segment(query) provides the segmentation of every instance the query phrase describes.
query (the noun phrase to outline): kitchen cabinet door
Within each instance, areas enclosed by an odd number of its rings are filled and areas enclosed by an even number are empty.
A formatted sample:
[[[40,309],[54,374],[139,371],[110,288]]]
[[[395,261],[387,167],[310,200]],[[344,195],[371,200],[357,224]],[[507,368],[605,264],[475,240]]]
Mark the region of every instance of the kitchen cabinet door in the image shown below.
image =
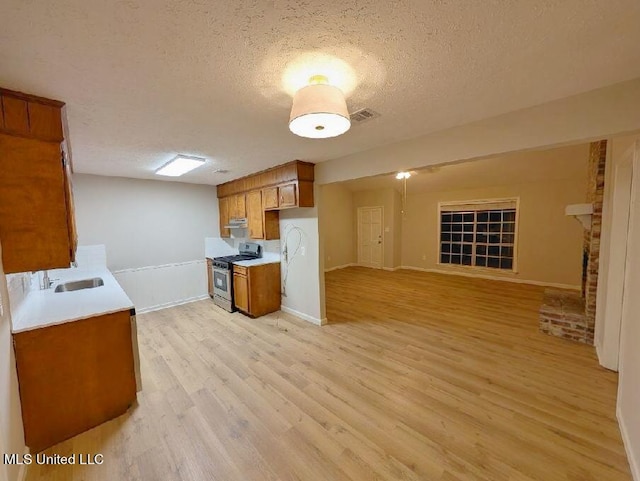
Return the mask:
[[[220,236],[226,238],[230,237],[230,229],[224,227],[229,225],[229,203],[230,197],[219,198],[219,214],[220,232]]]
[[[5,95],[2,98],[2,105],[4,113],[4,129],[9,133],[21,135],[29,135],[29,128],[28,105],[26,100]]]
[[[208,293],[211,298],[215,297],[214,296],[213,275],[212,269],[213,267],[213,263],[212,259],[208,258],[206,260],[207,277],[208,283]]]
[[[63,149],[62,154],[62,158],[64,173],[65,199],[67,210],[67,226],[69,235],[70,249],[70,257],[72,262],[74,261],[78,243],[78,237],[75,216],[75,209],[71,176],[71,164],[65,150]]]
[[[245,194],[240,194],[235,196],[235,218],[246,218],[247,216],[246,205],[246,201]]]
[[[247,201],[246,205],[247,209],[247,219],[249,234],[250,239],[264,239],[263,213],[262,204],[262,194],[260,190],[250,192],[247,196]]]
[[[67,191],[64,167],[59,143],[42,141],[0,133],[0,170],[3,174],[0,178],[0,241],[2,245],[2,252],[4,273],[12,273],[69,267],[74,258],[75,249],[70,224],[74,215],[71,204],[67,197]]]
[[[266,211],[266,209],[277,209],[279,206],[278,191],[278,187],[269,187],[271,188],[266,188],[262,190],[263,196],[263,207]]]
[[[236,307],[244,312],[248,313],[250,312],[249,297],[249,281],[248,277],[234,273],[233,279],[234,295],[234,303]]]
[[[296,189],[296,184],[288,184],[279,187],[279,208],[293,207],[297,206]]]

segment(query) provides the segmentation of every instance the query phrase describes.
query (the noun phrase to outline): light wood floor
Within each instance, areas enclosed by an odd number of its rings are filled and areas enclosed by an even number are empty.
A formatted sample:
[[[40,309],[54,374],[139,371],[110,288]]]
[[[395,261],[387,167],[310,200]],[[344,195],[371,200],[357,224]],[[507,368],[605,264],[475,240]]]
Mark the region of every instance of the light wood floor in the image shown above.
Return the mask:
[[[373,480],[545,480],[629,481],[631,477],[614,414],[617,375],[598,366],[593,348],[542,335],[537,330],[537,312],[543,291],[537,287],[407,271],[385,272],[351,268],[326,274],[327,308],[331,324],[320,328],[280,313],[255,320],[237,314],[229,315],[205,301],[138,316],[144,391],[138,395],[139,405],[127,415],[55,447],[49,453],[104,453],[103,467],[29,467],[28,480],[204,480],[244,481],[261,480],[304,481]]]

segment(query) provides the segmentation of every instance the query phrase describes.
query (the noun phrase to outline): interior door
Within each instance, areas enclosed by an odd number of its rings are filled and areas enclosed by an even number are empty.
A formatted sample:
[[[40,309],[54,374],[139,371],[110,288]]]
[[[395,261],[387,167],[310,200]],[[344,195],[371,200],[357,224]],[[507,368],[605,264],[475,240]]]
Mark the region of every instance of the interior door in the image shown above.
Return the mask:
[[[381,269],[383,265],[383,207],[359,207],[357,219],[358,225],[358,264],[363,266]]]

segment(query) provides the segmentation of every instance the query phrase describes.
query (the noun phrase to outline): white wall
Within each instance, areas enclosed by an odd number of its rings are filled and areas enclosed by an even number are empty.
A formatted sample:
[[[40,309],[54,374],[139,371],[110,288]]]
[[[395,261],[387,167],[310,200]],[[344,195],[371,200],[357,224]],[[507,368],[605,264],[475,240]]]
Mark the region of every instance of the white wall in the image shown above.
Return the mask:
[[[282,259],[282,275],[283,283],[288,269],[288,273],[285,287],[286,295],[282,297],[282,310],[290,313],[316,324],[326,324],[324,296],[324,250],[320,233],[318,218],[319,207],[322,203],[320,190],[317,186],[314,190],[316,207],[285,210],[280,211],[280,240],[282,249],[287,249],[289,253],[289,263]],[[292,257],[294,252],[299,245],[300,249],[296,256]]]
[[[603,211],[603,226],[601,240],[601,254],[598,286],[606,288],[598,293],[596,325],[596,344],[601,364],[613,369],[618,368],[620,373],[618,386],[617,415],[634,479],[640,481],[640,287],[640,136],[612,139],[609,152],[605,196],[605,207]],[[628,193],[629,185],[625,176],[615,175],[630,167],[632,172],[632,185]],[[620,222],[628,228],[626,236],[617,232]],[[615,214],[616,208],[629,217],[621,221]],[[623,200],[627,206],[620,205]]]
[[[107,252],[107,264],[134,303],[138,311],[160,308],[207,297],[206,268],[204,257],[204,238],[219,236],[218,207],[215,187],[211,186],[149,180],[144,180],[77,174],[73,178],[77,226],[80,245],[105,244]]]
[[[640,78],[608,87],[495,117],[437,132],[414,139],[392,144],[317,164],[315,171],[316,183],[323,184],[414,168],[537,148],[596,140],[618,134],[640,130]]]
[[[2,313],[0,317],[0,457],[3,453],[23,455],[25,449],[22,419],[15,359],[12,341],[9,302],[6,279],[1,266],[2,258],[0,249],[0,302]],[[12,465],[5,465],[0,458],[0,480],[17,481],[20,475],[20,466]]]

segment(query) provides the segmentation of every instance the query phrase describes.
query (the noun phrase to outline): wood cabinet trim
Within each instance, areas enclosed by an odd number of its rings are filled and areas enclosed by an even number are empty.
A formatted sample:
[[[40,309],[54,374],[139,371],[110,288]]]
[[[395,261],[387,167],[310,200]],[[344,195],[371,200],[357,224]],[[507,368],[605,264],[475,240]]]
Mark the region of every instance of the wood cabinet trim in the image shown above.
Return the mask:
[[[4,96],[17,98],[29,102],[33,102],[60,108],[62,108],[66,103],[58,100],[56,100],[42,97],[34,95],[8,89],[0,87],[0,95],[4,97]]]
[[[261,189],[301,180],[313,182],[315,164],[296,160],[269,169],[252,174],[248,176],[224,183],[217,186],[217,194],[218,198],[229,197],[237,194],[246,193],[252,190]]]

